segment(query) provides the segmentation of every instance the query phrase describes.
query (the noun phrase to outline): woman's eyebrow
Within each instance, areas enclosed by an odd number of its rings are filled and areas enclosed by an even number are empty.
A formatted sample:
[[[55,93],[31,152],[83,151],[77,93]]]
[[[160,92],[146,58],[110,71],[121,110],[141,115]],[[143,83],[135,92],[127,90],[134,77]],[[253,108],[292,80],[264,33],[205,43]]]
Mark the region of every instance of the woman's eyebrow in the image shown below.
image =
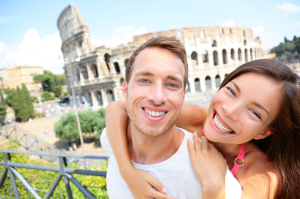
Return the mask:
[[[265,108],[261,105],[256,102],[253,102],[254,105],[265,111],[268,115],[269,117],[269,113],[266,108]]]
[[[237,84],[232,81],[230,82],[232,82],[239,93],[241,92],[240,89]]]

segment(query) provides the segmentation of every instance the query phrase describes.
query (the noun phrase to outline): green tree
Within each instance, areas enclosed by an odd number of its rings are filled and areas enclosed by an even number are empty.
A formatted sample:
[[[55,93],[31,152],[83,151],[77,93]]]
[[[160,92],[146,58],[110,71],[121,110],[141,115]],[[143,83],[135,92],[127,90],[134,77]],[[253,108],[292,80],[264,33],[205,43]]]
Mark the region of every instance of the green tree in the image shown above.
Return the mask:
[[[0,117],[5,118],[7,108],[6,105],[5,101],[3,97],[2,90],[0,90],[0,100],[1,98],[0,107]]]
[[[10,88],[7,89],[4,91],[7,95],[5,101],[8,106],[12,107],[13,100],[13,96],[15,91],[14,89],[8,89]]]
[[[22,84],[22,91],[26,102],[27,110],[27,114],[28,118],[34,118],[36,114],[35,115],[33,104],[32,99],[28,90],[25,84],[23,82]]]
[[[54,100],[54,97],[49,93],[51,92],[46,91],[44,92],[43,92],[41,96],[44,100],[44,101],[53,100]]]
[[[28,110],[26,105],[26,101],[24,95],[22,91],[18,86],[17,88],[13,95],[13,101],[12,106],[14,110],[15,116],[17,119],[23,122],[23,121],[27,121],[29,117],[28,116]]]
[[[286,61],[293,59],[295,55],[300,54],[300,37],[293,36],[293,40],[288,40],[285,36],[284,41],[284,43],[281,43],[273,48],[271,50],[272,53],[276,53],[276,56],[281,60],[288,60]]]
[[[66,81],[65,74],[56,75],[49,71],[45,70],[44,69],[44,74],[35,75],[33,78],[35,82],[39,82],[41,83],[43,87],[43,91],[47,91],[51,92],[51,91],[53,92],[56,86],[61,86],[66,84]]]
[[[61,85],[58,85],[54,87],[54,91],[55,97],[59,97],[61,95],[62,89]]]

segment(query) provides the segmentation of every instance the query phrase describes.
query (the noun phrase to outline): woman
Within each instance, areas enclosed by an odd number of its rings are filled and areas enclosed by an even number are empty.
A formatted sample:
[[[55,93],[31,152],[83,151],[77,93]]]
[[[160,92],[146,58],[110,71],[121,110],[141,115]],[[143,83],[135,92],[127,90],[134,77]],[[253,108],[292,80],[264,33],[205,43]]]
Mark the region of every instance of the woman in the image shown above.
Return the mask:
[[[224,185],[219,186],[220,179],[224,179],[226,163],[232,171],[243,188],[242,198],[300,198],[299,190],[300,186],[300,157],[298,153],[300,149],[300,94],[298,86],[299,77],[287,66],[279,62],[268,60],[258,60],[243,64],[227,76],[222,83],[219,90],[211,102],[207,114],[204,109],[190,105],[183,106],[181,115],[176,125],[193,132],[203,129],[203,135],[200,142],[194,133],[194,148],[189,141],[188,146],[194,171],[202,186],[202,198],[224,198]],[[126,103],[122,102],[114,102],[107,107],[107,134],[116,158],[120,168],[120,172],[135,198],[151,197],[152,186],[159,190],[163,190],[163,186],[147,173],[136,169],[132,166],[128,152],[124,130],[127,124]]]

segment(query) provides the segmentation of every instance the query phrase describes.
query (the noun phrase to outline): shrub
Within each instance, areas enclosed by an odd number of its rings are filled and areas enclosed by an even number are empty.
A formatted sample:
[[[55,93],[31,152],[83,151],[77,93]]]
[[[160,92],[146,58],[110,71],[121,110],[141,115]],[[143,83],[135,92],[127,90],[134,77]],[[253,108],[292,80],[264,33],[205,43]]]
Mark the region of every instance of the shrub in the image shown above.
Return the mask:
[[[43,92],[41,96],[44,100],[45,101],[54,100],[55,98],[49,93],[51,92],[46,91],[44,92]]]

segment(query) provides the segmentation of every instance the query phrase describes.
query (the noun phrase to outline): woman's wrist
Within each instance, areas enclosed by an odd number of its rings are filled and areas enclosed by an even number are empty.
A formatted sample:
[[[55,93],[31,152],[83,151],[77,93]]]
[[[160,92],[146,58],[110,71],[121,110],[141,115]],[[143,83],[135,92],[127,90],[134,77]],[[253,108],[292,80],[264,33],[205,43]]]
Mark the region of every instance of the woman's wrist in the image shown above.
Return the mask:
[[[222,197],[225,193],[225,181],[213,181],[215,182],[209,181],[211,182],[203,182],[201,183],[202,191],[202,197],[203,199],[208,198],[224,198]],[[204,196],[206,197],[203,197]]]
[[[129,163],[127,164],[123,164],[121,168],[120,166],[120,173],[123,179],[124,179],[131,176],[131,172],[134,172],[135,168],[131,163],[131,161],[129,165]]]

